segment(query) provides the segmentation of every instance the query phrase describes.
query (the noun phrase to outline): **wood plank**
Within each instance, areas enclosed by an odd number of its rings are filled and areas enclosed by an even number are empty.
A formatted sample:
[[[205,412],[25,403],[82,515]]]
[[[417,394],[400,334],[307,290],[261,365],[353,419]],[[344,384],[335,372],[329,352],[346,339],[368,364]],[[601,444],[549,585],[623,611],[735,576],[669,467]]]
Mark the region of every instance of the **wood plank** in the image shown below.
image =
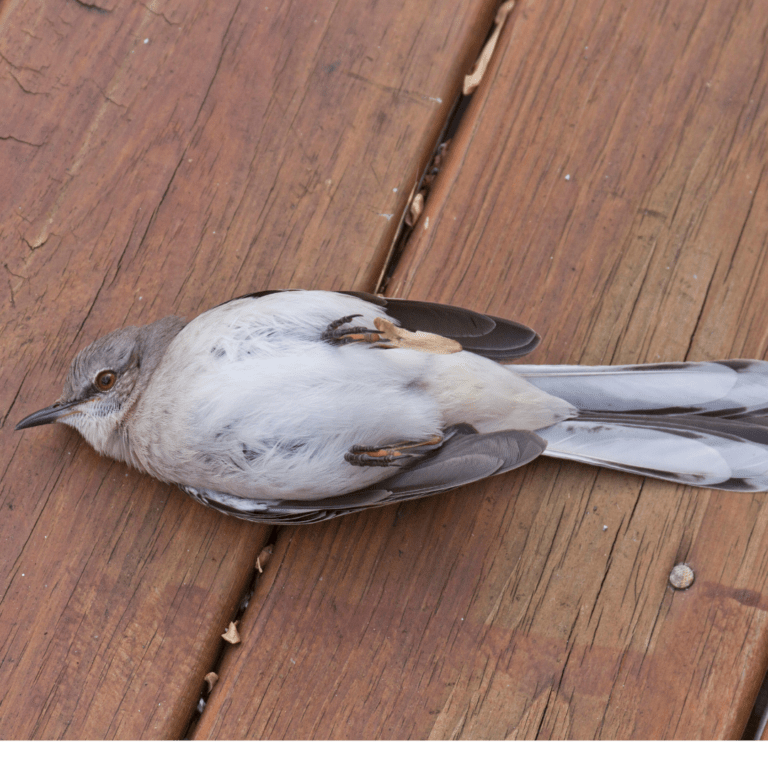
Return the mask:
[[[244,644],[229,654],[198,731],[200,738],[732,738],[740,735],[768,663],[768,510],[765,496],[702,491],[546,459],[515,472],[444,496],[285,533],[243,622]],[[513,13],[489,71],[472,103],[390,287],[392,294],[446,301],[517,318],[542,332],[545,340],[530,362],[598,364],[738,356],[765,358],[768,344],[768,191],[765,172],[765,138],[768,132],[768,68],[764,56],[768,3],[522,2]],[[675,592],[667,583],[669,572],[678,561],[690,563],[697,577],[689,591]]]
[[[169,313],[190,315],[245,291],[271,287],[372,288],[405,200],[446,118],[452,97],[490,22],[489,0],[428,5],[398,1],[330,0],[297,12],[296,4],[220,2],[76,3],[45,0],[38,4],[5,3],[0,11],[0,212],[0,243],[4,254],[0,322],[4,361],[0,389],[0,489],[2,556],[0,575],[0,732],[3,738],[175,737],[184,734],[228,620],[240,599],[267,531],[203,509],[178,492],[100,458],[63,427],[17,434],[12,427],[23,416],[57,398],[72,354],[94,338],[123,324],[148,322]]]

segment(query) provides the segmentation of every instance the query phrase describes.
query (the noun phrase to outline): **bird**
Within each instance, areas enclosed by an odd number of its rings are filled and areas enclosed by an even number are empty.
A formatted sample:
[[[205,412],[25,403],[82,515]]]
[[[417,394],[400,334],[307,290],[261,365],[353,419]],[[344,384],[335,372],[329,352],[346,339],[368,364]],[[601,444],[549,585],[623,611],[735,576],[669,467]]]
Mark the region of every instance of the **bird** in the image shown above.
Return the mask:
[[[608,366],[514,364],[537,346],[541,338],[524,324],[444,304],[344,291],[274,290],[252,293],[218,305],[188,322],[176,315],[114,331],[90,344],[74,357],[59,400],[19,421],[17,430],[58,422],[75,428],[96,451],[182,489],[200,503],[241,519],[278,524],[312,523],[382,505],[433,495],[520,467],[544,455],[705,488],[738,491],[768,491],[768,362],[753,359]]]

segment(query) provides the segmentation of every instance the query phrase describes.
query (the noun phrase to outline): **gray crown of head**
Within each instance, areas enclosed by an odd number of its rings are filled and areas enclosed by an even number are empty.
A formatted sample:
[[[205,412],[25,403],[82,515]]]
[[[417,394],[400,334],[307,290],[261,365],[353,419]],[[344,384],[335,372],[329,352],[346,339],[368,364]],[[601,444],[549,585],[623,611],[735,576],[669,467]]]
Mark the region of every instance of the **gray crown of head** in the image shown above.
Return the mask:
[[[16,428],[21,429],[60,421],[76,428],[99,451],[134,464],[126,438],[120,429],[121,419],[140,395],[155,370],[170,342],[186,323],[181,317],[169,316],[146,326],[131,326],[111,332],[95,341],[76,355],[72,362],[59,400],[51,406],[35,412],[20,422]]]

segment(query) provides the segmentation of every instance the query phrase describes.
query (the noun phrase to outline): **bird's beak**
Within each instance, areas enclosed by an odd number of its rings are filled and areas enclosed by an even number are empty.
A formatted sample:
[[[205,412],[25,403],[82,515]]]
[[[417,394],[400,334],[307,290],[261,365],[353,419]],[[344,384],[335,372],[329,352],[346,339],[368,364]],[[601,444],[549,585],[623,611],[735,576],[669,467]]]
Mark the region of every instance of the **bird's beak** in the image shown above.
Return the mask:
[[[35,412],[23,419],[16,425],[15,430],[19,430],[42,425],[53,423],[72,412],[82,403],[80,401],[65,403],[56,403],[53,405]]]

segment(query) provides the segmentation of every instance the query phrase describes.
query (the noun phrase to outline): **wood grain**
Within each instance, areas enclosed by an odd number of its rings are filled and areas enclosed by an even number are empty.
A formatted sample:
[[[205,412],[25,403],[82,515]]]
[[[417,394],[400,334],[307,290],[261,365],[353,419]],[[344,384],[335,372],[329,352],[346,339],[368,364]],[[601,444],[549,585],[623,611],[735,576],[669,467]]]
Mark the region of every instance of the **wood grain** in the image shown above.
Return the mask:
[[[541,460],[516,472],[439,497],[281,534],[273,561],[243,620],[243,645],[231,651],[196,734],[202,738],[734,738],[740,735],[768,663],[768,510],[764,496],[703,491],[552,460]],[[768,3],[522,2],[515,8],[390,287],[393,294],[449,302],[520,319],[545,335],[531,362],[594,364],[733,357],[766,358],[768,318],[768,193],[766,181]],[[689,562],[697,579],[688,591],[673,591],[666,579],[677,562]]]
[[[169,313],[192,314],[240,293],[270,287],[370,288],[378,274],[405,201],[435,141],[494,12],[489,0],[418,5],[399,1],[332,0],[300,8],[289,2],[137,2],[45,0],[4,3],[0,12],[0,243],[3,254],[0,317],[3,363],[0,385],[0,542],[0,737],[5,738],[104,738],[177,737],[185,732],[224,629],[246,586],[268,530],[207,511],[173,490],[100,458],[64,427],[14,434],[17,420],[56,399],[73,352],[121,324],[148,322]]]

